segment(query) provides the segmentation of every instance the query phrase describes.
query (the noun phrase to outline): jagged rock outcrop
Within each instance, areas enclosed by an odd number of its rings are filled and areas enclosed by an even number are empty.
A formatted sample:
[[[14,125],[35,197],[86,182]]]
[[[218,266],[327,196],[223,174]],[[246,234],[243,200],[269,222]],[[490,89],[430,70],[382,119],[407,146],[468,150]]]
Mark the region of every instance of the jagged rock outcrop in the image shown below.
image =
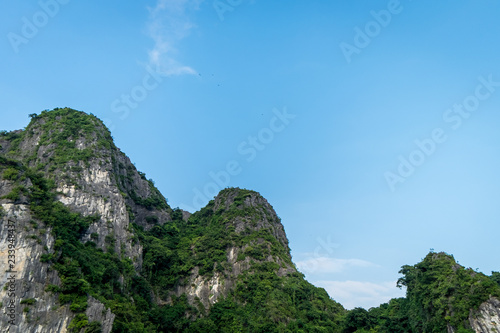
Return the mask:
[[[0,138],[0,156],[19,161],[20,165],[39,171],[54,182],[58,194],[57,199],[73,211],[86,216],[98,216],[97,220],[91,224],[81,239],[82,243],[91,241],[104,251],[112,244],[116,252],[123,258],[130,258],[138,272],[142,264],[142,245],[134,239],[130,219],[147,229],[155,225],[169,222],[171,209],[161,194],[113,143],[109,132],[99,119],[91,115],[68,109],[60,109],[33,117],[26,129],[3,134]],[[15,226],[15,249],[16,271],[15,294],[16,326],[12,326],[3,317],[0,321],[0,330],[4,331],[10,326],[10,332],[65,332],[75,314],[69,310],[69,305],[59,306],[56,295],[45,291],[47,285],[61,285],[58,274],[49,264],[40,262],[41,253],[54,252],[54,240],[51,229],[32,216],[26,194],[31,187],[30,179],[23,176],[24,180],[15,182],[0,177],[0,199],[2,218],[0,234],[0,269],[4,272],[9,259],[8,236],[7,224],[11,221]],[[110,333],[115,316],[98,301],[90,298],[88,312],[88,318],[102,323],[102,332]],[[9,303],[8,290],[1,289],[0,298],[6,312]],[[16,188],[22,189],[17,199],[5,198]],[[7,274],[0,277],[1,286],[7,285]],[[20,302],[30,298],[34,303],[26,306]]]
[[[252,191],[247,191],[242,195],[241,190],[236,188],[223,190],[214,200],[214,204],[213,211],[216,212],[220,210],[228,212],[234,207],[242,212],[252,213],[250,214],[243,214],[230,219],[229,223],[233,225],[237,233],[241,233],[247,228],[254,231],[258,231],[266,228],[281,244],[287,253],[290,253],[288,242],[284,229],[279,218],[273,208],[266,199],[256,192]]]
[[[496,297],[500,297],[500,287],[492,278],[470,268],[466,268],[457,263],[453,256],[444,252],[437,253],[432,251],[419,263],[412,266],[404,265],[400,272],[404,276],[398,280],[398,285],[407,287],[406,298],[407,307],[406,312],[413,332],[446,331],[451,333],[474,329],[477,333],[496,332],[490,330],[495,327],[500,309],[500,303]]]
[[[161,194],[135,167],[131,162],[113,143],[109,131],[98,118],[78,111],[60,109],[59,112],[46,112],[39,116],[35,116],[24,132],[16,132],[20,137],[15,150],[9,152],[12,158],[27,162],[27,166],[43,171],[48,177],[54,179],[59,195],[58,199],[73,210],[85,215],[100,215],[100,222],[91,225],[82,241],[90,240],[92,233],[97,234],[98,238],[94,240],[98,246],[104,250],[106,237],[115,239],[115,250],[120,254],[123,250],[125,256],[133,258],[139,267],[142,253],[139,243],[132,244],[126,240],[134,236],[130,233],[130,215],[134,216],[134,221],[147,228],[151,227],[151,223],[147,223],[146,217],[154,217],[157,223],[164,223],[170,220],[170,208]],[[155,207],[147,206],[143,203],[152,196],[156,200],[152,203],[159,205],[161,209],[150,209]]]
[[[50,284],[57,285],[61,283],[57,272],[50,268],[49,264],[40,262],[40,258],[45,246],[49,249],[53,249],[54,239],[51,234],[51,229],[40,229],[39,221],[33,220],[29,207],[23,199],[16,203],[7,203],[3,198],[0,202],[0,217],[1,221],[0,236],[0,284],[5,287],[0,290],[0,301],[2,305],[2,317],[0,321],[0,331],[25,333],[46,332],[51,333],[66,332],[66,328],[74,315],[69,309],[69,305],[59,306],[56,296],[44,290]],[[0,180],[0,198],[11,192],[13,187],[10,181]],[[27,300],[32,300],[33,304],[21,303]]]
[[[293,264],[284,227],[272,206],[257,192],[236,188],[223,189],[207,206],[192,214],[178,209],[172,209],[152,181],[147,179],[115,145],[109,132],[102,122],[92,115],[65,108],[31,115],[32,119],[24,131],[0,132],[0,272],[0,302],[3,315],[0,319],[0,330],[12,332],[123,332],[216,331],[224,327],[223,332],[242,331],[281,332],[313,331],[340,332],[345,309],[329,297],[325,290],[310,285]],[[452,333],[467,327],[467,311],[489,298],[476,309],[471,309],[468,319],[475,332],[487,333],[500,331],[500,289],[487,276],[458,265],[451,256],[444,253],[430,253],[423,262],[413,266],[403,266],[401,284],[407,286],[407,298],[398,302],[413,315],[401,312],[392,324],[417,331],[435,329]],[[413,314],[423,315],[429,322],[423,322]]]
[[[206,276],[199,274],[199,267],[194,267],[189,277],[185,283],[176,287],[172,293],[177,296],[185,294],[190,304],[195,305],[198,300],[207,310],[222,297],[226,297],[234,288],[239,275],[252,268],[252,262],[269,262],[276,263],[279,267],[276,271],[277,276],[284,276],[297,271],[291,260],[290,251],[287,238],[282,223],[271,205],[257,192],[233,188],[222,190],[209,206],[210,211],[215,215],[219,214],[226,227],[227,237],[247,235],[255,235],[251,241],[239,244],[236,243],[226,249],[226,262],[222,264],[225,270],[216,272],[211,275]],[[259,248],[265,252],[260,259],[245,254],[251,253],[251,247]],[[264,232],[259,237],[259,231]]]
[[[107,308],[100,302],[91,296],[90,295],[88,303],[88,307],[86,310],[86,314],[89,319],[89,321],[93,321],[101,323],[102,332],[111,332],[115,316],[108,307]]]
[[[496,333],[500,332],[500,299],[492,297],[487,301],[480,305],[479,309],[475,310],[471,310],[469,318],[470,325],[476,333]]]
[[[164,299],[165,292],[154,288],[148,292],[146,279],[154,262],[144,271],[144,241],[172,222],[173,211],[151,180],[147,179],[113,143],[110,133],[99,119],[91,115],[69,109],[57,109],[31,115],[32,120],[25,130],[0,133],[0,210],[1,221],[0,269],[7,271],[10,243],[16,254],[15,295],[10,290],[16,315],[10,323],[5,316],[0,321],[0,329],[12,332],[63,332],[84,330],[91,322],[98,323],[102,332],[110,333],[117,315],[103,303],[104,296],[99,300],[87,294],[85,303],[74,299],[86,288],[82,273],[88,279],[110,279],[109,288],[119,288],[120,293],[136,293],[130,304],[147,300],[149,292],[153,301],[160,305],[173,303],[171,297],[185,295],[192,306],[200,304],[207,310],[220,299],[226,297],[235,289],[240,275],[252,272],[258,263],[272,263],[275,276],[282,277],[298,272],[292,262],[284,228],[271,205],[256,192],[238,189],[225,189],[203,210],[194,214],[177,210],[175,230],[183,224],[220,224],[225,231],[220,235],[225,243],[225,260],[214,262],[214,269],[210,270],[197,264],[199,249],[194,238],[192,247],[193,265],[188,275],[173,278],[179,280]],[[108,262],[115,262],[121,274],[102,266],[99,274],[97,266],[74,263],[81,280],[72,280],[60,275],[61,247],[66,242],[64,232],[57,243],[49,211],[59,214],[59,209],[51,206],[38,206],[37,200],[49,200],[51,190],[55,193],[54,198],[74,213],[90,218],[88,225],[82,229],[77,242],[100,250],[84,254],[94,256],[109,252]],[[4,288],[0,293],[0,301],[5,312],[9,311],[9,288]],[[40,182],[38,174],[46,179],[47,185],[33,184],[33,176]],[[13,223],[16,229],[14,238],[8,228],[8,223]],[[5,286],[8,282],[8,274],[0,278],[0,283]],[[68,213],[61,218],[77,218]],[[127,260],[131,262],[133,271],[127,268]],[[81,286],[71,288],[70,283]],[[86,311],[77,310],[82,305]]]

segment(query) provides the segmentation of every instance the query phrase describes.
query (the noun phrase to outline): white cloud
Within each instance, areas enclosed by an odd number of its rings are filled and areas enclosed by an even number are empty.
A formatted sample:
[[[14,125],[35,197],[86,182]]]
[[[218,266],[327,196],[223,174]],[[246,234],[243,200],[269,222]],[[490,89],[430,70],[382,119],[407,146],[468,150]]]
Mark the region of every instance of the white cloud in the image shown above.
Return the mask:
[[[196,27],[189,17],[190,13],[198,9],[203,0],[159,0],[153,8],[149,8],[150,18],[147,27],[147,33],[154,40],[154,45],[152,49],[148,51],[149,61],[149,65],[158,72],[163,75],[167,76],[189,74],[196,74],[195,70],[189,66],[183,64],[174,58],[177,53],[176,45],[190,34],[191,30]]]
[[[342,304],[345,308],[350,309],[357,307],[363,307],[368,310],[371,307],[376,307],[383,303],[387,302],[392,298],[405,297],[405,290],[396,287],[396,281],[378,283],[357,281],[317,281],[312,284],[324,288],[333,299]]]
[[[343,272],[353,267],[378,267],[378,265],[372,263],[364,260],[358,259],[339,259],[327,257],[312,257],[306,260],[298,261],[296,264],[297,268],[302,272],[306,274],[317,273],[338,273]]]

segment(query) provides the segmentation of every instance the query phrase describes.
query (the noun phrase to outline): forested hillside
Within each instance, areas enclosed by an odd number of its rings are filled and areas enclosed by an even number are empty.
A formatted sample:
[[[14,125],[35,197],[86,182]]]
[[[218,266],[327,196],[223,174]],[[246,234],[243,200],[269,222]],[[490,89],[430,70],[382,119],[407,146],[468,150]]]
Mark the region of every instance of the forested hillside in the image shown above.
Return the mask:
[[[398,281],[398,287],[406,287],[407,293],[406,298],[393,299],[388,303],[376,308],[367,309],[357,308],[349,311],[346,316],[344,332],[415,332],[449,332],[466,333],[476,332],[471,328],[484,318],[478,318],[472,309],[478,309],[482,303],[489,302],[492,297],[500,297],[500,273],[494,272],[488,276],[457,264],[453,256],[445,253],[430,252],[421,262],[413,266],[404,265],[399,273],[403,275]],[[490,328],[500,327],[500,322],[490,321]],[[500,314],[500,309],[495,310]]]
[[[156,187],[115,145],[109,131],[97,117],[79,111],[63,108],[30,115],[31,121],[24,130],[0,133],[0,267],[4,273],[0,298],[3,309],[13,317],[2,316],[0,328],[12,332],[250,332],[416,332],[495,332],[500,314],[500,272],[489,276],[458,265],[450,254],[430,252],[418,265],[402,267],[398,284],[407,289],[407,296],[367,310],[360,308],[347,311],[322,289],[308,283],[292,261],[284,226],[271,205],[258,192],[237,188],[226,188],[203,208],[193,214],[172,207]],[[16,271],[15,282],[8,280],[10,270]],[[15,264],[8,266],[9,255],[15,255]]]

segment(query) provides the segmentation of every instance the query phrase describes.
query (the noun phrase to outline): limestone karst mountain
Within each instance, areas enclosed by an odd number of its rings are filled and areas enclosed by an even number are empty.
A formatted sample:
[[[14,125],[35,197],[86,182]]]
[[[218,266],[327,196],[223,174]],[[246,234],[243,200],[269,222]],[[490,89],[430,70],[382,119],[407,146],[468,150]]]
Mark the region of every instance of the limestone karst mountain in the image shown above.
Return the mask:
[[[114,144],[110,132],[97,117],[71,109],[63,108],[31,115],[31,123],[23,130],[0,133],[0,233],[1,307],[0,330],[11,332],[348,332],[433,332],[443,328],[449,332],[496,332],[500,330],[500,279],[464,269],[446,255],[431,253],[423,262],[413,266],[403,266],[401,284],[408,287],[407,298],[394,300],[375,309],[347,311],[323,290],[308,283],[293,264],[283,224],[270,204],[257,192],[236,188],[222,190],[206,207],[193,214],[171,207],[152,181],[147,179]]]
[[[268,332],[278,329],[303,329],[312,330],[337,327],[344,309],[330,298],[324,290],[307,283],[292,263],[286,235],[282,224],[271,205],[256,192],[234,188],[224,190],[204,208],[193,214],[171,208],[151,180],[147,179],[114,144],[109,132],[98,118],[70,109],[57,109],[34,115],[25,130],[0,135],[0,202],[2,209],[1,254],[0,270],[7,271],[9,242],[7,224],[12,223],[15,237],[11,240],[16,255],[14,297],[9,297],[9,288],[0,293],[4,308],[12,299],[16,315],[10,323],[5,316],[0,322],[0,329],[21,332],[62,332],[66,331],[105,332],[209,331],[234,332],[248,328]]]

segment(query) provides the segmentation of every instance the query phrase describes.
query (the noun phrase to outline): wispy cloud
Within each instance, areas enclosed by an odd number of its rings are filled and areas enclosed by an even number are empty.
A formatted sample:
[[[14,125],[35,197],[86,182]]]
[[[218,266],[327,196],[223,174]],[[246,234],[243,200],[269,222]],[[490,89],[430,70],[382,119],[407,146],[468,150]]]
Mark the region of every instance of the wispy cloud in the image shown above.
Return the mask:
[[[299,270],[306,274],[311,273],[338,273],[343,272],[351,268],[356,267],[378,267],[377,265],[367,261],[359,259],[341,259],[326,257],[311,257],[311,258],[297,262],[296,265]]]
[[[189,35],[196,26],[190,19],[190,14],[198,9],[203,0],[158,0],[155,6],[149,9],[150,16],[147,28],[148,35],[154,40],[154,45],[152,49],[148,51],[149,61],[149,65],[162,75],[169,76],[188,74],[196,74],[195,70],[189,66],[183,64],[176,59],[178,43]]]
[[[405,291],[396,287],[396,281],[377,283],[357,281],[316,281],[312,284],[324,288],[332,298],[341,303],[345,308],[350,309],[357,307],[363,307],[368,310],[371,307],[376,307],[383,303],[388,302],[391,298],[405,297]]]

